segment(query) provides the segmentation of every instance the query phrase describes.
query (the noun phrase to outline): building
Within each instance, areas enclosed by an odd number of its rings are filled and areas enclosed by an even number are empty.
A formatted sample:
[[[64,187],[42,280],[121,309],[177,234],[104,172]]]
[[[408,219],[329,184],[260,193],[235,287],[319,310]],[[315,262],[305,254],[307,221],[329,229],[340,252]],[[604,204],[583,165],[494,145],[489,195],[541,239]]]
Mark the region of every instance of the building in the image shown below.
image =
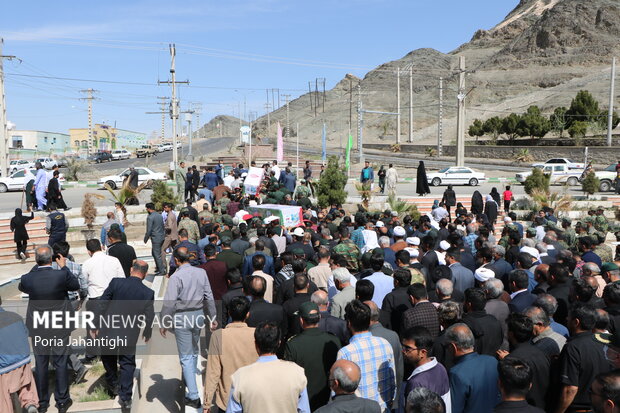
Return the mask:
[[[10,149],[20,150],[21,149],[34,150],[39,154],[64,154],[72,151],[70,144],[70,135],[61,133],[43,131],[25,130],[9,130]]]
[[[146,133],[137,132],[120,129],[104,124],[94,124],[92,131],[92,150],[96,151],[100,150],[105,151],[120,149],[134,150],[147,143]],[[73,151],[85,153],[88,149],[88,142],[89,132],[88,128],[73,128],[69,130],[71,146]]]

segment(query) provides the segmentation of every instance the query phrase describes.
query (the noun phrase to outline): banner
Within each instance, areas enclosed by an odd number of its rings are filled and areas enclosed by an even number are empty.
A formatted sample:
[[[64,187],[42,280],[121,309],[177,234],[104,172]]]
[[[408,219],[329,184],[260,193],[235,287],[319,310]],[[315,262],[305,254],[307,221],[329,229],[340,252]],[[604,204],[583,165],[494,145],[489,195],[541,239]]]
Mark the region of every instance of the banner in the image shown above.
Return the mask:
[[[324,122],[323,126],[322,135],[322,161],[325,162],[326,160],[326,125]]]
[[[289,206],[270,204],[260,205],[247,207],[247,211],[252,214],[258,213],[261,218],[266,218],[270,216],[274,216],[278,217],[280,224],[288,228],[303,225],[303,212],[301,207],[297,206]]]
[[[351,169],[350,168],[350,154],[353,144],[353,139],[351,135],[349,135],[347,144],[346,151],[345,165],[347,170]]]
[[[277,162],[282,162],[283,160],[283,132],[279,122],[278,121],[277,128],[277,154],[276,158]]]

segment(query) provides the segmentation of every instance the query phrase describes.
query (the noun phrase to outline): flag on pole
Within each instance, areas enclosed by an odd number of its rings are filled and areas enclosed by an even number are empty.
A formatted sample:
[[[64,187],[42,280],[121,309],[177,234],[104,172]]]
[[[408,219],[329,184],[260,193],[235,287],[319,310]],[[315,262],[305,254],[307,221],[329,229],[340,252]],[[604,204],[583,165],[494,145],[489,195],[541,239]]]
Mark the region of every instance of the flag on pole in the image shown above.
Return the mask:
[[[322,161],[325,162],[326,160],[326,125],[324,122],[323,126],[322,135]]]
[[[283,132],[279,122],[278,121],[277,128],[277,154],[276,159],[279,163],[283,161]]]
[[[353,140],[352,135],[349,135],[347,144],[346,151],[345,165],[348,171],[350,168],[350,154],[353,144]]]

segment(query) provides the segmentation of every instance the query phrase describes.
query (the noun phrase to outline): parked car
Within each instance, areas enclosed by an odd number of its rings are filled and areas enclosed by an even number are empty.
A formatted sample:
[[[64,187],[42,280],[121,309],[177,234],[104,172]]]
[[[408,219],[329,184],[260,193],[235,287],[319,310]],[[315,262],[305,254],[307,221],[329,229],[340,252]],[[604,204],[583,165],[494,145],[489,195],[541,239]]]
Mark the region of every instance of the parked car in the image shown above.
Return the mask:
[[[26,182],[24,177],[25,173],[25,169],[21,169],[7,177],[0,177],[0,194],[8,191],[19,191],[23,189]],[[61,173],[59,176],[59,182],[61,187],[65,181],[64,174]],[[31,167],[30,172],[36,176],[37,170]]]
[[[427,174],[427,180],[430,185],[435,186],[451,184],[454,185],[464,185],[477,186],[481,182],[486,180],[485,174],[481,172],[477,172],[470,168],[466,167],[456,167],[441,168],[438,172]]]
[[[25,160],[11,160],[10,162],[9,169],[9,173],[11,174],[16,172],[19,170],[26,169],[26,168],[30,169],[34,169],[34,162]]]
[[[536,163],[531,166],[536,167],[542,167],[553,164],[553,165],[558,164],[563,164],[567,165],[569,169],[579,169],[583,170],[585,168],[585,164],[583,163],[577,163],[572,161],[572,160],[565,158],[553,158],[548,160],[544,163]]]
[[[107,152],[97,152],[89,157],[88,160],[92,162],[99,163],[101,163],[107,161],[109,162],[113,160],[111,153]]]
[[[153,156],[157,154],[158,150],[155,145],[142,145],[136,152],[136,157],[138,158],[142,157]]]
[[[83,160],[85,159],[79,155],[75,154],[73,155],[68,155],[60,158],[57,160],[59,168],[67,167],[70,161]]]
[[[613,164],[601,171],[595,171],[596,176],[600,182],[599,191],[603,192],[614,191],[615,189],[615,180],[617,176],[616,169],[616,164]]]
[[[173,144],[171,143],[164,143],[160,145],[164,150],[165,151],[169,151],[173,150]]]
[[[39,158],[34,162],[40,162],[45,169],[52,169],[53,167],[58,165],[56,160],[53,159],[48,157],[44,157],[46,158]]]
[[[162,153],[166,151],[164,144],[158,144],[157,146],[156,144],[156,148],[158,153]]]
[[[103,188],[105,184],[108,184],[113,190],[122,186],[125,179],[130,173],[129,167],[117,175],[112,175],[99,178],[98,183],[99,187]],[[159,173],[155,172],[148,168],[144,167],[135,168],[138,173],[138,183],[141,184],[148,181],[167,180],[168,178],[167,174],[163,173]]]
[[[550,184],[555,185],[565,185],[574,186],[578,185],[583,171],[583,167],[581,170],[570,167],[566,164],[549,164],[538,168],[542,169],[543,173],[551,176],[550,180]],[[524,183],[527,178],[532,174],[532,171],[524,171],[526,172],[517,173],[515,177],[519,183]]]
[[[111,156],[112,154],[112,160],[116,160],[129,159],[131,158],[131,153],[124,149],[122,150],[116,150],[112,151]]]

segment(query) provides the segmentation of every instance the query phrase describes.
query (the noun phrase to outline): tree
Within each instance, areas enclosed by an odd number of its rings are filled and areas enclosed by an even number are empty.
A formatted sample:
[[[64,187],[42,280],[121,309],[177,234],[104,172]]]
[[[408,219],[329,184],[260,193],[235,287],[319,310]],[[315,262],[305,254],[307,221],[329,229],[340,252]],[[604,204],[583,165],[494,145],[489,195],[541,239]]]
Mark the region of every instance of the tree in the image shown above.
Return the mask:
[[[479,119],[475,119],[472,125],[470,125],[468,132],[469,136],[474,137],[476,137],[476,141],[478,141],[478,138],[484,135],[483,122]]]
[[[518,128],[521,118],[522,117],[512,112],[510,115],[503,119],[502,124],[502,133],[506,134],[512,143],[518,136]]]
[[[524,182],[525,192],[529,195],[536,189],[547,191],[549,190],[550,176],[543,173],[542,169],[538,168],[533,168],[531,175],[528,176]]]
[[[78,181],[79,175],[83,172],[88,171],[89,167],[86,162],[80,160],[76,158],[70,158],[67,162],[67,169],[66,176],[67,180],[74,181]]]
[[[494,141],[498,141],[497,140],[502,131],[502,127],[503,123],[501,117],[496,116],[486,120],[483,125],[483,130],[485,134],[490,134],[493,138]]]
[[[174,195],[173,189],[167,185],[165,181],[155,181],[152,186],[153,187],[153,191],[151,195],[151,200],[155,205],[156,210],[160,211],[163,210],[163,205],[166,203],[171,203],[175,206],[179,203],[180,195]]]
[[[589,195],[591,195],[598,191],[600,186],[600,181],[592,170],[581,182],[583,192]]]
[[[578,92],[576,96],[572,101],[570,107],[566,113],[567,118],[567,124],[569,128],[576,122],[595,122],[599,121],[600,112],[598,103],[591,94],[590,92],[582,90]]]
[[[516,131],[519,136],[523,137],[527,136],[541,138],[545,136],[551,129],[551,123],[546,117],[542,115],[540,109],[536,106],[530,106],[527,110],[526,114],[524,114],[518,122]]]
[[[330,156],[328,164],[319,181],[317,187],[317,197],[319,206],[324,208],[334,204],[343,204],[346,200],[347,194],[344,189],[347,182],[347,176],[339,164],[339,159],[335,156]]]
[[[567,128],[567,118],[566,114],[568,110],[566,107],[557,107],[554,111],[550,118],[551,126],[553,131],[554,131],[558,134],[561,139],[564,132]]]
[[[580,138],[584,138],[587,132],[588,126],[588,122],[582,121],[576,121],[578,122],[573,122],[569,128],[568,127],[568,132],[571,138],[580,139]]]

